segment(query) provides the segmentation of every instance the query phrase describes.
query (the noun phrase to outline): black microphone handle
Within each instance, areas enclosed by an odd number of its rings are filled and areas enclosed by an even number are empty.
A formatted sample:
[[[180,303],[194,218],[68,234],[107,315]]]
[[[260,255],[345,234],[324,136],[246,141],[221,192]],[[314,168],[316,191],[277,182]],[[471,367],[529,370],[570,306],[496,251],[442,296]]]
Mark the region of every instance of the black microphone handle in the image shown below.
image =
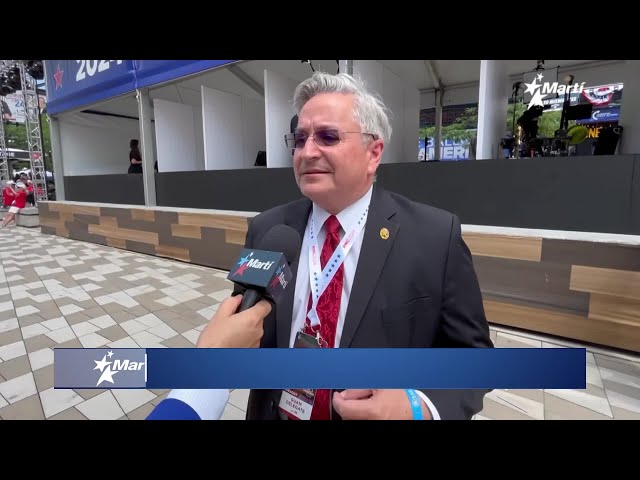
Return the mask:
[[[239,307],[236,313],[239,313],[252,307],[257,304],[260,300],[262,296],[260,292],[254,289],[247,289],[243,294],[243,298]]]

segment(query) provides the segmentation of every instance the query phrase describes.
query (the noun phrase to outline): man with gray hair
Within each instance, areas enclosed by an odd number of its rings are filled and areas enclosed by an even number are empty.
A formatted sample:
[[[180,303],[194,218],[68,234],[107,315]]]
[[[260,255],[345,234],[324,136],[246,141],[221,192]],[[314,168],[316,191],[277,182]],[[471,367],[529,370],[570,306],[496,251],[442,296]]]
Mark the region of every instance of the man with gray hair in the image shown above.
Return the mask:
[[[244,247],[252,249],[273,225],[285,224],[297,230],[303,239],[299,258],[291,264],[296,280],[295,286],[265,319],[261,348],[292,348],[301,346],[325,348],[492,348],[480,290],[469,250],[462,238],[460,220],[452,214],[383,190],[374,180],[386,143],[390,141],[392,130],[385,105],[357,79],[345,74],[334,75],[318,72],[297,87],[293,98],[298,120],[295,132],[285,135],[286,146],[293,150],[293,171],[303,199],[265,211],[252,219]],[[469,419],[482,409],[485,390],[406,390],[251,390],[246,419]],[[305,396],[308,408],[292,410],[291,397]],[[325,278],[320,289],[312,288],[310,278]],[[324,268],[331,257],[331,266]]]

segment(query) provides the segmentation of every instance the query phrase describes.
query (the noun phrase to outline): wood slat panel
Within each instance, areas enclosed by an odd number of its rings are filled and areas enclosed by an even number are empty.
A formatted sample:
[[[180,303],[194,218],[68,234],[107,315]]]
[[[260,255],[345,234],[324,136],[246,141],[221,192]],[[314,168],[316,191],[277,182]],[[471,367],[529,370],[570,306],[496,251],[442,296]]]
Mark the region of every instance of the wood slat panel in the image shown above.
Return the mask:
[[[155,245],[159,245],[158,234],[154,232],[150,232],[106,226],[89,224],[88,229],[89,233],[101,235],[112,238],[118,238],[128,240]]]
[[[512,300],[506,303],[528,304],[533,307],[553,308],[580,315],[586,315],[589,309],[589,293],[569,290],[571,270],[571,265],[561,264],[542,261],[538,262],[481,256],[474,256],[473,261],[483,294],[496,296],[498,301],[506,301],[507,297]]]
[[[115,227],[117,228],[118,227],[117,218],[108,216],[101,216],[99,220],[100,220],[100,225],[107,226]]]
[[[196,225],[186,225],[172,224],[171,227],[172,236],[181,237],[199,239],[201,239],[201,227]]]
[[[563,241],[508,235],[468,233],[463,235],[472,252],[484,296],[487,315],[491,322],[608,346],[640,351],[640,248],[582,241]],[[249,218],[238,215],[210,214],[205,211],[183,212],[157,210],[143,207],[130,209],[63,204],[48,201],[40,216],[42,229],[60,236],[78,239],[158,256],[220,268],[229,268],[244,244]]]
[[[462,236],[470,249],[473,255],[496,257],[514,259],[534,261],[540,261],[542,250],[542,238],[519,237],[485,234],[467,233]]]
[[[640,328],[640,300],[636,300],[627,298],[592,293],[590,297],[590,301],[589,318],[595,319],[629,324]]]
[[[65,221],[61,219],[41,218],[39,220],[41,226],[45,226],[49,227],[66,229],[65,222]]]
[[[248,227],[247,218],[238,216],[226,215],[205,214],[189,213],[178,213],[179,224],[184,225],[196,225],[214,228],[238,230],[246,232]]]
[[[596,321],[583,317],[560,312],[502,303],[489,300],[484,301],[487,318],[491,323],[506,325],[593,343],[640,352],[640,328],[626,324],[602,321]]]
[[[55,211],[68,213],[72,213],[85,214],[99,216],[100,214],[100,207],[83,205],[79,205],[63,204],[54,202],[50,202],[49,207],[50,211]]]
[[[38,214],[40,218],[59,218],[59,212],[49,210],[48,206],[43,206],[43,204],[39,204],[38,210]]]
[[[139,220],[148,221],[152,222],[155,221],[155,210],[133,209],[131,211],[131,216],[133,220]]]
[[[106,241],[108,246],[124,249],[126,249],[126,241],[125,239],[117,238],[111,238],[107,237]]]
[[[633,271],[640,271],[640,246],[613,244],[597,242],[552,239],[544,238],[542,249],[542,261],[547,261],[557,263],[588,266],[600,268],[619,269]]]
[[[229,230],[225,230],[225,238],[226,242],[234,244],[243,245],[245,244],[246,235],[246,231]]]
[[[156,245],[155,250],[157,255],[170,258],[177,259],[187,262],[191,261],[190,260],[189,250],[186,248],[173,246],[163,245]]]
[[[570,287],[573,290],[597,293],[640,300],[640,272],[635,272],[623,270],[618,270],[590,267],[577,265],[573,265],[571,274]]]

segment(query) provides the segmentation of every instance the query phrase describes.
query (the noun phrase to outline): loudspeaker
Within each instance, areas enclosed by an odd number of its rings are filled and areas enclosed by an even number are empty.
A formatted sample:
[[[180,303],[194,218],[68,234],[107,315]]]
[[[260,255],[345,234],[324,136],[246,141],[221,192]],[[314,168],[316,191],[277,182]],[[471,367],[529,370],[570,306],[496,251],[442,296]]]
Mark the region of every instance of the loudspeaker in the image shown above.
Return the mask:
[[[602,129],[595,144],[594,155],[614,155],[617,147],[618,142],[624,128],[620,126],[610,126]]]
[[[267,166],[266,157],[266,151],[258,151],[254,166],[259,167],[265,167]]]

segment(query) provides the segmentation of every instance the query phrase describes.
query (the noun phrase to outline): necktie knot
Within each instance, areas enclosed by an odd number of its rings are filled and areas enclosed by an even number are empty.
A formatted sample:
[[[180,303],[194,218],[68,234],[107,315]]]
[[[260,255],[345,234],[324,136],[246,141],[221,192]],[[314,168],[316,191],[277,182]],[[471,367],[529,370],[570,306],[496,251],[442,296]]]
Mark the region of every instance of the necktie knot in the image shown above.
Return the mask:
[[[341,226],[339,221],[335,215],[331,215],[325,222],[324,226],[328,235],[335,236],[339,236]]]

